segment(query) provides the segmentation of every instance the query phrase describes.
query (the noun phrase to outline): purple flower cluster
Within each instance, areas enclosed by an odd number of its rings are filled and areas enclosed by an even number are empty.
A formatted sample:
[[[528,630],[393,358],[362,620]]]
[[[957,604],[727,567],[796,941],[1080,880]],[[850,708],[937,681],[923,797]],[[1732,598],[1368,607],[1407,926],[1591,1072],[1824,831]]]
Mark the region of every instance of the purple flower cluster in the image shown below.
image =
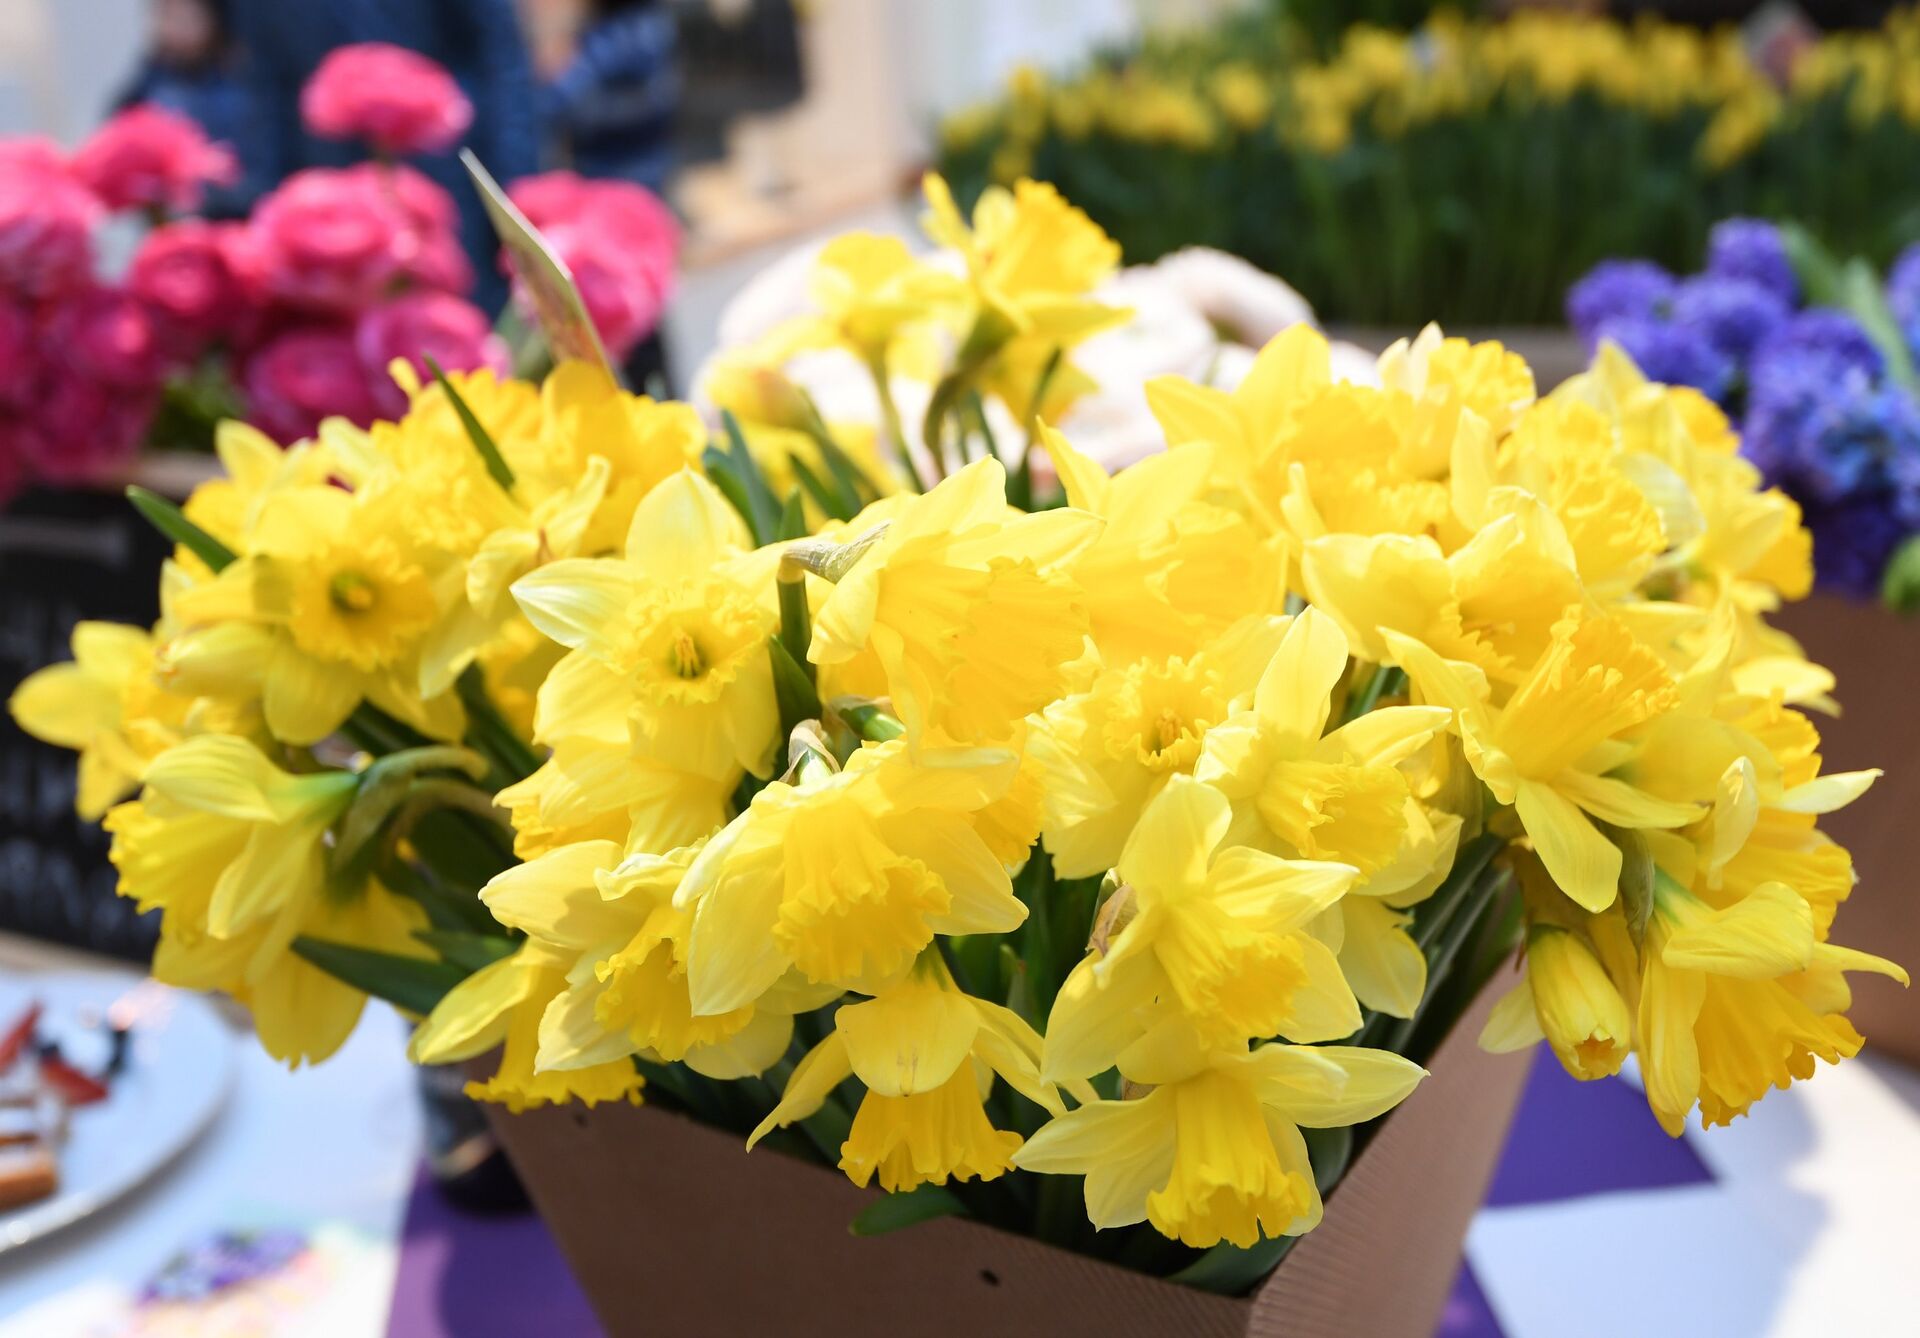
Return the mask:
[[[1565,304],[1569,323],[1589,340],[1604,325],[1615,320],[1653,318],[1663,313],[1674,294],[1676,280],[1664,267],[1646,260],[1616,260],[1602,260],[1569,290]]]
[[[1744,451],[1767,477],[1801,502],[1813,539],[1818,578],[1824,586],[1872,595],[1894,550],[1920,527],[1920,402],[1887,374],[1887,354],[1854,316],[1832,308],[1802,307],[1800,286],[1779,229],[1759,219],[1729,219],[1713,228],[1704,272],[1680,279],[1645,261],[1615,260],[1596,265],[1567,295],[1567,318],[1592,347],[1611,339],[1654,381],[1693,386],[1742,416]],[[1920,355],[1920,243],[1899,257],[1887,278],[1887,304],[1908,344]]]
[[[1762,219],[1733,218],[1721,221],[1710,232],[1706,273],[1715,277],[1750,282],[1770,292],[1787,308],[1797,306],[1800,299],[1799,283],[1779,229]]]

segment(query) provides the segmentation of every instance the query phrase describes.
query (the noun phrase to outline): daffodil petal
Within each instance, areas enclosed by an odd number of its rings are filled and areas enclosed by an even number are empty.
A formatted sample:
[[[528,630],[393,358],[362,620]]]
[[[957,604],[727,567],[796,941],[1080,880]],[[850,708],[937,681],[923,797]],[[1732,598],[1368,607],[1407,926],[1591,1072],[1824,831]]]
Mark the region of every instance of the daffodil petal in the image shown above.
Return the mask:
[[[1599,833],[1582,811],[1550,785],[1523,779],[1516,784],[1515,811],[1555,885],[1582,907],[1598,914],[1615,900],[1623,860],[1620,850]]]
[[[1260,1101],[1284,1113],[1292,1124],[1312,1128],[1329,1128],[1357,1124],[1377,1117],[1403,1101],[1426,1075],[1425,1070],[1405,1057],[1380,1049],[1331,1045],[1303,1046],[1270,1043],[1255,1048],[1247,1057],[1246,1064],[1255,1074]]]

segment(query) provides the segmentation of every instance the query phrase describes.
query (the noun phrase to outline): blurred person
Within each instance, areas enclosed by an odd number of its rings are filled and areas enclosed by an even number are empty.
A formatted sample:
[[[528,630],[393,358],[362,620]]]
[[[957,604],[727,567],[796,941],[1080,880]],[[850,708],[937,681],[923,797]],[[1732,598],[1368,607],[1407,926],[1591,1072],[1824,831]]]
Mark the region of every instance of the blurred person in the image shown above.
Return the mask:
[[[681,95],[681,82],[676,63],[678,26],[669,6],[659,0],[592,0],[572,55],[542,91],[543,119],[564,160],[582,176],[626,180],[663,194],[674,159],[671,138]]]
[[[384,42],[414,50],[448,68],[474,106],[474,120],[464,140],[498,181],[507,182],[537,170],[538,146],[534,81],[526,43],[513,0],[262,0],[226,0],[233,8],[234,31],[244,51],[243,69],[253,123],[242,150],[264,186],[305,167],[348,165],[364,152],[352,143],[315,138],[302,127],[300,90],[331,50],[354,43]],[[489,312],[497,310],[507,296],[494,233],[457,157],[451,153],[418,158],[414,164],[452,193],[460,207],[462,239],[479,278],[474,300]]]
[[[248,140],[249,101],[238,75],[238,53],[233,34],[229,0],[151,0],[148,49],[128,86],[116,101],[116,110],[139,104],[156,105],[194,120],[211,140],[240,149]],[[261,186],[249,163],[245,175],[229,184],[209,188],[198,212],[214,218],[242,217]]]

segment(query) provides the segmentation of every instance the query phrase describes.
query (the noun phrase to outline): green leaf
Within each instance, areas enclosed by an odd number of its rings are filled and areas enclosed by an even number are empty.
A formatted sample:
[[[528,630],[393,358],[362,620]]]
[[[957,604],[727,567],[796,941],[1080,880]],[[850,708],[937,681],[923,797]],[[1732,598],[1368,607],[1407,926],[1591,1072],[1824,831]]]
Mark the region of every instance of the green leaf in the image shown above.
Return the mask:
[[[1891,609],[1903,614],[1910,614],[1920,609],[1920,535],[1905,541],[1895,552],[1884,571],[1881,590],[1883,600]]]
[[[1911,355],[1898,322],[1887,305],[1882,284],[1871,266],[1864,259],[1856,258],[1847,264],[1842,275],[1842,305],[1860,324],[1882,355],[1888,378],[1911,394],[1916,388],[1916,378]]]
[[[542,765],[542,758],[516,731],[500,712],[486,687],[484,676],[478,664],[470,664],[456,680],[456,689],[468,716],[467,742],[491,759],[497,772],[495,790],[503,789],[529,776]]]
[[[899,1193],[884,1193],[860,1212],[850,1225],[851,1234],[866,1237],[882,1235],[937,1218],[965,1214],[965,1204],[943,1185],[923,1184],[913,1190]]]
[[[431,741],[410,726],[394,718],[370,703],[363,701],[343,725],[341,732],[362,749],[377,756],[430,745]]]
[[[1035,1009],[1027,966],[1007,943],[999,943],[997,949],[996,958],[1001,976],[1007,981],[1004,1000],[1005,1006],[1038,1029],[1044,1028],[1045,1018]]]
[[[995,458],[1000,458],[997,442],[986,413],[984,399],[976,388],[970,391],[966,399],[966,409],[982,439],[985,455]]]
[[[1351,1125],[1322,1129],[1301,1129],[1307,1147],[1317,1189],[1324,1196],[1331,1192],[1346,1170],[1354,1149],[1354,1135]]]
[[[409,842],[441,883],[472,895],[515,861],[510,852],[494,841],[479,839],[479,827],[488,826],[469,814],[453,809],[431,809],[414,822],[408,834]],[[496,828],[487,835],[499,836]]]
[[[879,490],[865,473],[846,453],[828,431],[814,410],[815,424],[808,432],[819,449],[824,463],[839,489],[841,514],[836,512],[837,518],[851,521],[868,501],[879,495]]]
[[[390,890],[414,901],[422,907],[434,929],[491,935],[498,932],[500,927],[472,889],[461,891],[426,876],[413,864],[390,855],[376,864],[377,877]]]
[[[803,500],[800,490],[796,489],[788,497],[782,512],[777,537],[781,541],[789,541],[807,537],[808,531]]]
[[[1839,306],[1844,302],[1844,269],[1838,259],[1806,229],[1798,224],[1789,222],[1781,225],[1780,231],[1788,257],[1809,305]]]
[[[189,549],[214,571],[219,572],[236,560],[237,555],[220,541],[187,518],[175,504],[138,485],[126,488],[126,496],[135,509],[162,535]]]
[[[502,489],[511,492],[516,481],[511,469],[484,426],[433,356],[427,353],[423,358],[433,378],[447,397],[473,446],[481,457],[489,474]]]
[[[1282,1237],[1277,1239],[1262,1239],[1250,1248],[1241,1248],[1224,1242],[1209,1249],[1196,1261],[1170,1276],[1172,1281],[1203,1290],[1225,1295],[1243,1295],[1271,1273],[1292,1247],[1296,1237]]]
[[[823,512],[835,519],[848,521],[853,513],[846,512],[833,493],[806,462],[797,455],[790,455],[788,461],[797,481],[813,499]]]
[[[1052,894],[1054,890],[1051,861],[1043,854],[1029,859],[1013,881],[1013,890],[1029,911],[1025,921],[1019,930],[1021,955],[1028,967],[1028,988],[1037,1008],[1041,999],[1051,1003],[1061,982],[1054,977],[1054,966],[1057,955],[1053,939]]]
[[[499,935],[436,929],[414,930],[414,938],[435,949],[446,962],[470,972],[476,972],[511,954],[518,946],[515,940]]]
[[[793,726],[803,721],[820,718],[821,706],[817,691],[805,672],[800,668],[779,637],[775,636],[768,639],[777,702],[780,714],[783,739],[790,734]]]
[[[768,542],[777,531],[781,507],[764,478],[735,417],[730,411],[722,410],[722,421],[729,443],[727,456],[744,485],[752,517],[751,524],[760,543]]]
[[[703,453],[703,464],[708,478],[740,515],[752,533],[756,544],[762,543],[762,537],[755,528],[756,518],[746,487],[728,455],[711,446]]]
[[[397,955],[299,935],[292,943],[293,950],[303,959],[346,984],[388,1002],[405,1011],[423,1016],[431,1012],[449,990],[462,982],[470,972],[446,962]]]

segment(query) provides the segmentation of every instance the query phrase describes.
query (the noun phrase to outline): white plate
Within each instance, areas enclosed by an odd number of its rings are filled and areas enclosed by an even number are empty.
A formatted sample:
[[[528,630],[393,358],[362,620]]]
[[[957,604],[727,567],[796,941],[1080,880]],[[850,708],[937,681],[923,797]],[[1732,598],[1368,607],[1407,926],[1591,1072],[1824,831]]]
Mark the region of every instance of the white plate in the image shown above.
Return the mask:
[[[200,1136],[226,1099],[235,1073],[234,1034],[205,999],[127,975],[64,974],[14,975],[0,981],[0,1028],[6,1028],[36,998],[45,1004],[43,1030],[57,1035],[82,1017],[97,1017],[136,987],[144,990],[126,1067],[113,1079],[107,1100],[71,1112],[68,1138],[60,1154],[60,1189],[52,1196],[0,1215],[0,1254],[67,1226],[103,1208],[161,1171]]]

